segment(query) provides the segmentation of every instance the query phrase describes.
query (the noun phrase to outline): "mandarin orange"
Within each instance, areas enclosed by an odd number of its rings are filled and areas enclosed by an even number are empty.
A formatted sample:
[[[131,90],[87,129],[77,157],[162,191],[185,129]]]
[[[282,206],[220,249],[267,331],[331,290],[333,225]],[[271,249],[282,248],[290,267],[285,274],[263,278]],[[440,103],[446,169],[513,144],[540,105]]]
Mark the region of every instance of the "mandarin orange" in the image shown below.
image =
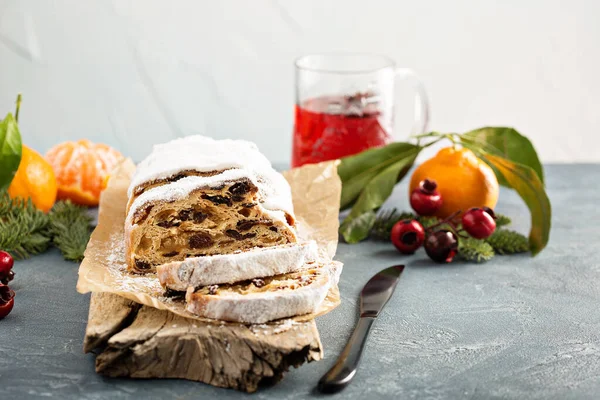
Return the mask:
[[[451,147],[442,149],[433,157],[416,168],[412,175],[409,188],[409,196],[422,180],[426,179],[435,180],[443,202],[441,208],[434,214],[439,217],[444,218],[459,210],[464,212],[473,207],[486,207],[495,208],[499,193],[499,185],[493,170],[470,150],[465,148],[458,149]]]
[[[55,202],[57,195],[57,184],[55,174],[52,167],[39,153],[25,145],[22,145],[22,157],[16,173],[8,189],[8,193],[11,198],[16,198],[31,199],[32,203],[40,210],[47,212],[51,209]]]
[[[93,143],[88,140],[80,140],[76,142],[65,142],[52,147],[45,156],[55,170],[58,186],[58,199],[70,199],[75,203],[90,206],[95,206],[99,205],[100,194],[104,187],[109,174],[123,158],[121,153],[107,145]]]

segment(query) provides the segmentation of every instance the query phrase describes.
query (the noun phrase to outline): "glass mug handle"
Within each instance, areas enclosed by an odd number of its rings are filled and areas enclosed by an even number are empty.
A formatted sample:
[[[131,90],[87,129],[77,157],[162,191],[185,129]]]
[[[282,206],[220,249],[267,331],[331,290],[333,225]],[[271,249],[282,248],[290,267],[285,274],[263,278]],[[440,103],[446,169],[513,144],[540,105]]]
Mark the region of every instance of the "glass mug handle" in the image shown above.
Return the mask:
[[[414,120],[413,127],[410,134],[422,134],[427,132],[430,111],[429,110],[429,104],[428,97],[422,82],[415,72],[408,68],[396,68],[395,73],[395,84],[400,80],[406,80],[412,82],[415,90],[415,99]]]

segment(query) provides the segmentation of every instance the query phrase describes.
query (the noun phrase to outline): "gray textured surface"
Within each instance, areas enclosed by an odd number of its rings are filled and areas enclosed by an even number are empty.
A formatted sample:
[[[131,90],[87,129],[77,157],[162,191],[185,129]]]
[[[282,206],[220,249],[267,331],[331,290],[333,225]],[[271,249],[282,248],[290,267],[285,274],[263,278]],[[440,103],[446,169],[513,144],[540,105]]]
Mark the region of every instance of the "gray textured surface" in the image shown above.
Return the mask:
[[[408,265],[395,295],[375,325],[356,381],[336,398],[382,399],[386,398],[567,399],[600,398],[600,265],[596,252],[600,238],[597,178],[600,174],[600,166],[567,165],[547,167],[547,186],[555,210],[550,246],[535,259],[527,255],[498,257],[483,265],[457,263],[447,266],[433,266],[421,252],[411,257],[401,257],[390,245],[371,242],[351,246],[340,244],[337,258],[346,264],[341,280],[342,306],[317,321],[325,349],[325,360],[292,370],[280,384],[252,395],[257,399],[294,399],[318,395],[313,390],[316,381],[331,365],[350,333],[355,319],[357,294],[371,274],[400,260]],[[56,251],[16,264],[17,277],[13,286],[17,293],[15,310],[0,325],[0,399],[44,397],[99,399],[149,399],[242,398],[248,395],[187,381],[106,379],[94,374],[94,356],[82,354],[82,341],[86,322],[89,297],[75,293],[77,265],[63,261]],[[514,217],[516,229],[526,232],[529,224],[527,211],[513,192],[503,191],[498,211]],[[390,202],[402,209],[407,208],[405,190],[402,184]]]

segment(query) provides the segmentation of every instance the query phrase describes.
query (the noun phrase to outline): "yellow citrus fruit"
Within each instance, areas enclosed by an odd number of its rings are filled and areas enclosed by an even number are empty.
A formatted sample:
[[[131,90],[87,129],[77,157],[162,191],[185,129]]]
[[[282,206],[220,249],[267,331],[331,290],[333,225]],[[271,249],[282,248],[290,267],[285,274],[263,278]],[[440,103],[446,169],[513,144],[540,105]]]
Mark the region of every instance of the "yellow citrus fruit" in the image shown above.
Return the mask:
[[[444,218],[459,210],[464,212],[470,208],[487,206],[493,209],[496,205],[499,193],[499,185],[493,170],[470,150],[465,148],[457,149],[449,147],[442,149],[433,157],[416,168],[412,175],[410,183],[409,194],[418,186],[420,181],[426,179],[435,180],[443,202],[442,207],[434,214],[439,217]]]
[[[47,212],[51,209],[55,202],[57,194],[57,184],[55,175],[51,165],[36,151],[24,145],[22,147],[22,157],[17,171],[8,189],[8,193],[11,198],[16,198],[18,197],[26,199],[30,198],[35,206],[42,211]]]
[[[52,166],[56,174],[58,185],[58,199],[69,199],[75,203],[90,206],[95,206],[99,204],[100,194],[106,185],[108,175],[123,158],[122,154],[108,145],[93,143],[88,140],[80,140],[76,142],[66,142],[56,145],[47,152],[45,156]]]

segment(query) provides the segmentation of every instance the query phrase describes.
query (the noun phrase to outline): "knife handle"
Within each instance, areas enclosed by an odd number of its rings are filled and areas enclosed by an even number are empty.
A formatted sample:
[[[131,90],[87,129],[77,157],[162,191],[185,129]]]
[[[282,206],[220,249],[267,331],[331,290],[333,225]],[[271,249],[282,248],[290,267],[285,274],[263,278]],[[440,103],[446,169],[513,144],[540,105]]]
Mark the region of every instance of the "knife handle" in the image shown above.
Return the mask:
[[[346,387],[351,381],[355,374],[370,330],[375,318],[371,317],[361,317],[358,322],[347,344],[333,367],[319,380],[318,389],[324,393],[334,393],[339,391]]]

